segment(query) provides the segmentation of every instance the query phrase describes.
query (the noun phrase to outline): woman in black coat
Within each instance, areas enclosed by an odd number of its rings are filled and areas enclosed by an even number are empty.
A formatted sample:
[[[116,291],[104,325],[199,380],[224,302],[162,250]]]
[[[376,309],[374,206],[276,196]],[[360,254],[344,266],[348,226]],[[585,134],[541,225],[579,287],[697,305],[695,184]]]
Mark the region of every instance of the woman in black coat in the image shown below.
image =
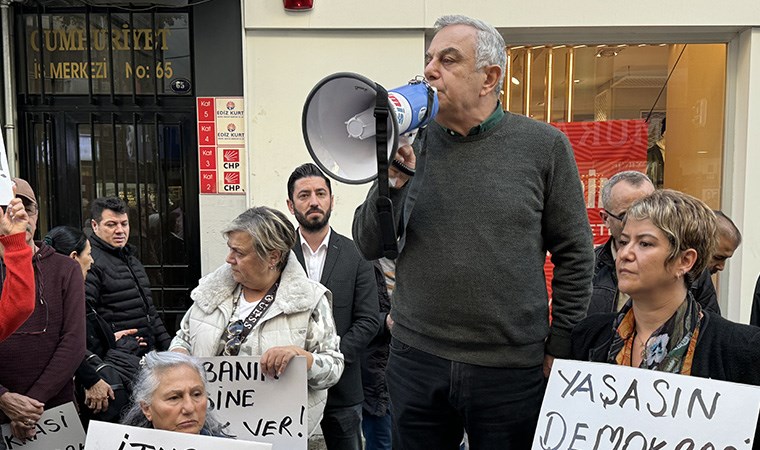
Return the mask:
[[[629,295],[632,299],[617,313],[589,316],[574,329],[572,337],[573,354],[576,359],[608,363],[760,386],[760,328],[733,323],[714,313],[702,309],[687,289],[691,283],[706,268],[716,243],[716,219],[712,210],[700,200],[677,191],[660,190],[634,203],[625,214],[624,227],[618,247],[616,266],[619,290]],[[760,427],[757,428],[754,449],[760,448]]]

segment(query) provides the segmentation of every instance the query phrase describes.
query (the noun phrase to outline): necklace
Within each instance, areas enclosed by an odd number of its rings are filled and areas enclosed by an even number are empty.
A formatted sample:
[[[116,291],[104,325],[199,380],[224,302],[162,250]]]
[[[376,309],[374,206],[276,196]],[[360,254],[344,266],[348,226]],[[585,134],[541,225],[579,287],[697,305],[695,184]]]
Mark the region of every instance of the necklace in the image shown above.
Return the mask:
[[[648,338],[645,342],[636,331],[634,334],[634,338],[638,341],[642,348],[641,354],[642,360],[646,359],[646,355],[647,347],[646,343],[648,340]]]

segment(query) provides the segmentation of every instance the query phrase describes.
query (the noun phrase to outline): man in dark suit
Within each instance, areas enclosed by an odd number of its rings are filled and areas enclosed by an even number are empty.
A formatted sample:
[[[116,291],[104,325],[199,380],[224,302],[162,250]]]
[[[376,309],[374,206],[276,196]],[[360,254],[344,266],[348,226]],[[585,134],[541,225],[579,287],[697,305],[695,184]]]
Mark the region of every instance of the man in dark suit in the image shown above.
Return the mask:
[[[295,168],[288,181],[288,207],[299,223],[299,235],[293,250],[309,277],[327,287],[333,293],[333,314],[338,333],[341,338],[340,349],[345,359],[345,369],[340,381],[328,391],[328,399],[321,425],[328,450],[362,450],[361,423],[363,395],[360,360],[368,344],[379,330],[377,289],[372,265],[361,257],[352,241],[331,229],[328,222],[334,205],[330,182],[316,165],[308,163]]]

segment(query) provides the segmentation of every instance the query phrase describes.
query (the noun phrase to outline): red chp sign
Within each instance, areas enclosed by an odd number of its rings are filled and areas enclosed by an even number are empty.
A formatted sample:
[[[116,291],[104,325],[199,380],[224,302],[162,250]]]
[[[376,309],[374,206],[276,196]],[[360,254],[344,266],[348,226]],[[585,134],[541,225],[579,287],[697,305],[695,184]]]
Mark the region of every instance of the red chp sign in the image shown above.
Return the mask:
[[[245,182],[246,178],[245,138],[245,118],[243,97],[198,97],[197,104],[200,193],[205,194],[244,194],[246,190]]]

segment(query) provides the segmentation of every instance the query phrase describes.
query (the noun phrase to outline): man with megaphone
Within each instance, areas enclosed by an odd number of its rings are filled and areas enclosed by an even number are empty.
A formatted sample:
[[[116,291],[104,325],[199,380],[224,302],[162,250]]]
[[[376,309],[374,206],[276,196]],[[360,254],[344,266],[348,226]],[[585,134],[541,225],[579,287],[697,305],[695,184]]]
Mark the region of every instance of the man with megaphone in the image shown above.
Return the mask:
[[[568,139],[555,128],[525,117],[503,112],[498,99],[505,72],[505,43],[496,29],[482,21],[460,16],[445,16],[436,21],[436,33],[426,53],[425,78],[438,91],[439,110],[435,120],[417,137],[414,147],[402,146],[395,157],[417,173],[389,169],[390,197],[398,213],[399,252],[391,314],[393,341],[386,375],[391,399],[394,450],[429,448],[439,450],[457,449],[465,429],[472,449],[525,449],[531,446],[542,399],[545,379],[554,357],[570,357],[570,331],[584,316],[590,296],[594,257],[592,240],[578,171]],[[354,216],[353,238],[364,257],[371,260],[383,257],[375,200],[379,189],[376,182]],[[554,269],[551,324],[543,267],[547,250],[552,254]]]

